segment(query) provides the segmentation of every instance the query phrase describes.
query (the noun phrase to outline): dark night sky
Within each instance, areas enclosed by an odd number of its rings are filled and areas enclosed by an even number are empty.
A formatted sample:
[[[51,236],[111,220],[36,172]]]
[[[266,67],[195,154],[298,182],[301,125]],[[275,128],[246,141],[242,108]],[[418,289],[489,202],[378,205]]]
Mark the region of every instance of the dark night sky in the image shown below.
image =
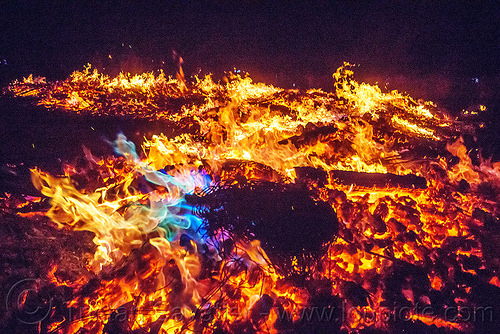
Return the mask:
[[[498,83],[500,74],[499,25],[500,6],[497,1],[403,2],[380,1],[376,2],[315,2],[243,1],[195,2],[150,1],[145,4],[137,1],[15,1],[5,0],[0,2],[0,72],[2,83],[32,73],[59,80],[89,62],[111,74],[124,70],[135,72],[163,68],[172,75],[177,69],[172,57],[173,50],[183,57],[187,74],[212,72],[217,76],[234,67],[250,72],[254,79],[287,87],[294,83],[303,88],[322,86],[325,90],[331,87],[331,73],[346,60],[360,65],[359,79],[390,83],[389,87],[407,91],[420,97],[436,100],[454,109],[475,103],[481,94],[491,99],[491,91]],[[479,78],[476,84],[472,78]]]

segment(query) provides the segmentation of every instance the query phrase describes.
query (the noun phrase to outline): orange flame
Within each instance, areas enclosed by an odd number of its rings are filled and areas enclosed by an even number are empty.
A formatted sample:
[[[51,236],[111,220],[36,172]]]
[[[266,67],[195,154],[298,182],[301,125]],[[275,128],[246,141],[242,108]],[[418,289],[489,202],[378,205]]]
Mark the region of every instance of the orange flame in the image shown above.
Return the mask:
[[[310,296],[306,289],[284,284],[284,277],[277,273],[258,240],[238,240],[230,257],[219,254],[214,246],[191,240],[184,245],[177,234],[169,239],[167,228],[161,228],[158,214],[166,204],[175,207],[165,214],[180,217],[186,214],[178,204],[186,193],[202,192],[203,182],[195,172],[204,169],[214,179],[237,183],[239,179],[297,183],[296,167],[312,167],[327,171],[343,170],[370,173],[414,174],[426,178],[427,189],[404,188],[393,186],[365,188],[354,184],[345,185],[328,176],[326,184],[310,183],[309,188],[316,200],[327,202],[335,209],[341,226],[338,239],[333,236],[326,253],[311,271],[311,277],[330,279],[332,293],[349,298],[349,283],[367,292],[365,304],[354,305],[342,325],[351,331],[375,325],[362,316],[383,309],[385,287],[376,281],[397,264],[438,266],[441,249],[447,249],[451,261],[463,264],[466,258],[483,258],[483,246],[475,238],[475,231],[484,223],[474,215],[475,210],[493,214],[499,212],[496,199],[486,198],[477,190],[484,181],[500,188],[500,165],[485,161],[479,166],[473,165],[461,138],[445,148],[460,161],[449,168],[443,153],[436,158],[420,157],[410,150],[419,142],[431,147],[441,140],[452,141],[451,129],[461,127],[431,102],[421,103],[397,91],[383,92],[378,86],[355,82],[349,63],[345,63],[334,75],[336,92],[287,90],[255,82],[250,78],[232,74],[222,83],[214,82],[211,75],[187,83],[181,70],[176,79],[165,77],[164,72],[136,75],[121,73],[114,79],[88,67],[62,82],[52,83],[31,76],[11,85],[10,89],[16,96],[35,96],[40,105],[80,113],[119,114],[189,123],[196,132],[188,131],[177,136],[155,135],[141,144],[145,155],[142,160],[121,140],[123,159],[97,159],[87,156],[99,171],[100,178],[96,187],[82,190],[76,188],[70,167],[65,177],[54,177],[37,169],[33,170],[33,184],[50,199],[53,207],[45,214],[60,227],[94,232],[97,249],[88,267],[102,278],[94,295],[74,299],[71,305],[85,305],[84,315],[71,323],[68,333],[76,333],[82,327],[96,333],[103,330],[106,319],[94,316],[98,313],[109,315],[118,307],[133,302],[136,310],[129,318],[132,331],[160,321],[163,333],[197,331],[218,326],[230,330],[234,324],[248,323],[257,331],[278,332],[273,326],[279,316],[273,303],[260,319],[251,310],[266,304],[267,295],[273,302],[278,300],[288,313],[306,306]],[[439,291],[453,280],[453,273],[435,270],[423,278],[429,283],[426,292]],[[418,275],[414,272],[406,278],[400,295],[410,303],[429,302],[428,296],[415,290],[412,281]],[[431,325],[463,330],[469,327],[452,321],[414,312],[409,318]],[[177,181],[169,183],[157,171],[173,165],[168,177]],[[138,189],[142,176],[151,183],[147,193]],[[214,273],[205,273],[204,260],[216,263]],[[457,185],[462,179],[471,185],[470,191],[460,191]],[[103,275],[114,268],[125,268],[125,275],[116,269],[114,278]],[[498,286],[498,277],[491,273],[487,280]],[[173,109],[177,100],[183,100],[182,108]],[[54,283],[63,284],[54,278],[55,269],[49,274]],[[387,324],[375,323],[381,329]]]

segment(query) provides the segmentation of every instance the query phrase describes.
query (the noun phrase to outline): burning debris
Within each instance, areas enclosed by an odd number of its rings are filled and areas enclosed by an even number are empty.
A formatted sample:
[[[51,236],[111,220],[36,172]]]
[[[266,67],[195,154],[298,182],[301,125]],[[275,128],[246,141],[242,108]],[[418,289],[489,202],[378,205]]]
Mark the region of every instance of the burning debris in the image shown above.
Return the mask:
[[[83,114],[169,120],[177,136],[156,135],[142,143],[142,155],[121,133],[114,143],[116,157],[98,158],[86,149],[82,166],[67,166],[58,177],[33,168],[33,183],[44,199],[22,198],[15,194],[3,198],[1,216],[10,253],[30,247],[12,246],[13,239],[38,244],[28,232],[42,228],[44,237],[58,238],[53,255],[30,272],[16,271],[14,262],[4,259],[3,291],[17,302],[9,303],[0,327],[10,333],[296,333],[357,332],[484,332],[496,328],[500,302],[499,214],[500,164],[484,160],[474,165],[459,135],[471,130],[429,102],[418,102],[396,91],[385,93],[376,86],[356,82],[347,63],[334,74],[336,92],[285,90],[230,73],[218,84],[209,76],[187,81],[149,73],[133,76],[124,72],[114,79],[89,67],[60,82],[47,83],[43,78],[27,78],[8,87],[11,95],[28,97],[48,108]],[[35,279],[22,288],[15,284],[22,275]],[[47,311],[37,319],[30,310],[39,304]],[[43,247],[29,256],[35,261],[46,252]]]

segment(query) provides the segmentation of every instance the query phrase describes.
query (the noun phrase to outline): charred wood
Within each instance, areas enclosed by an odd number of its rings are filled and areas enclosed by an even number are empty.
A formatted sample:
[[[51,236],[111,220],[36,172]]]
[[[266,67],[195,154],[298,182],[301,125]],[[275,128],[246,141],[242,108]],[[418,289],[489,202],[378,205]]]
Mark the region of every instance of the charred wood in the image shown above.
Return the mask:
[[[427,183],[425,178],[414,175],[399,175],[388,173],[363,173],[351,171],[333,170],[328,173],[331,179],[346,185],[356,185],[362,187],[375,187],[379,188],[392,187],[396,187],[413,189],[414,188],[423,189],[427,188]]]
[[[307,123],[301,135],[297,135],[280,141],[279,144],[284,145],[288,143],[292,143],[295,147],[299,148],[305,146],[311,145],[318,141],[326,141],[328,137],[333,134],[338,130],[336,126],[331,125],[325,126],[318,126],[312,123]]]

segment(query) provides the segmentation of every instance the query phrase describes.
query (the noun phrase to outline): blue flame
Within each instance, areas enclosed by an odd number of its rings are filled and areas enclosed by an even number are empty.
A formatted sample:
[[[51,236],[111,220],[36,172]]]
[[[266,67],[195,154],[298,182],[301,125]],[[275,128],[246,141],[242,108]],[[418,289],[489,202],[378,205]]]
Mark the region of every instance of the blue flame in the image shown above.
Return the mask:
[[[140,160],[136,152],[135,144],[127,140],[126,136],[120,133],[114,143],[114,148],[116,153],[123,156],[130,162],[138,166],[138,170],[148,182],[165,187],[169,196],[158,198],[150,197],[151,206],[150,211],[153,217],[158,220],[158,226],[165,230],[167,239],[171,241],[185,234],[197,242],[204,241],[206,234],[202,219],[193,214],[193,207],[186,203],[185,196],[193,193],[195,189],[204,189],[211,185],[211,181],[210,177],[205,171],[201,171],[194,169],[190,170],[188,175],[173,176],[162,170],[154,170],[151,166]]]

